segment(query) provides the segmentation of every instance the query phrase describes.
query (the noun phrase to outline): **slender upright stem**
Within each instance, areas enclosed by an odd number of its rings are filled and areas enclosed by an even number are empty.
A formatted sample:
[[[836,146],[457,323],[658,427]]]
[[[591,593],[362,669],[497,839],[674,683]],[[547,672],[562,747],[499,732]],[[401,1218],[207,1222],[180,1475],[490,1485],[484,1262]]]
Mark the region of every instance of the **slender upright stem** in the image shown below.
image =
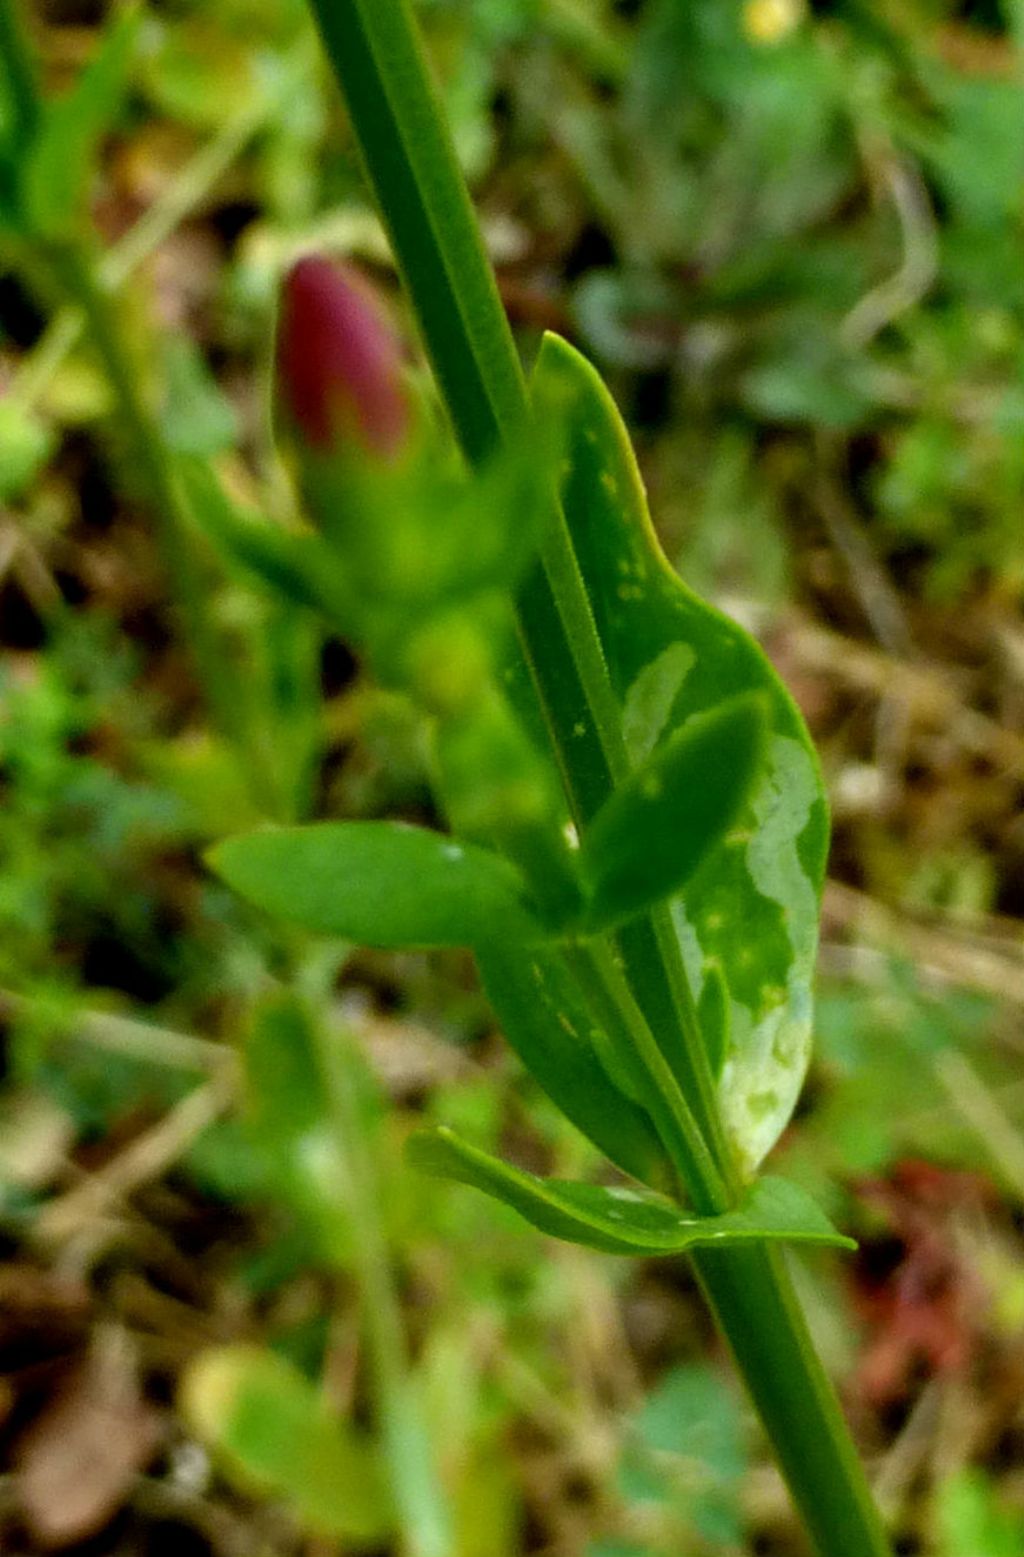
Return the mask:
[[[523,374],[449,134],[426,71],[415,27],[405,0],[314,0],[313,7],[330,57],[342,86],[366,167],[382,205],[397,260],[462,449],[476,465],[527,427],[528,405]],[[563,520],[553,514],[540,565],[531,571],[518,595],[520,638],[548,720],[566,722],[576,731],[573,770],[565,775],[589,815],[610,783],[625,775],[627,764],[596,629]],[[598,725],[594,710],[606,715]]]
[[[787,1256],[774,1245],[764,1243],[725,1250],[695,1250],[691,1257],[700,1283],[763,1424],[791,1492],[820,1557],[891,1557],[892,1549],[832,1385],[817,1354],[787,1266]]]
[[[519,363],[444,120],[431,86],[407,0],[310,0],[344,93],[357,137],[457,435],[471,461],[479,462],[503,439],[514,438],[525,417],[525,394]],[[831,1385],[813,1350],[784,1263],[765,1248],[708,1252],[695,1261],[699,1277],[765,1424],[799,1508],[822,1557],[888,1557],[889,1547]],[[574,809],[586,820],[627,770],[619,717],[588,603],[564,523],[554,523],[539,569],[530,576],[518,599],[520,634]],[[648,947],[681,1025],[678,1042],[693,1045],[692,1014],[678,996],[656,927],[653,947]],[[714,1108],[704,1057],[693,1051],[689,1057],[696,1089],[690,1107]]]
[[[247,748],[247,731],[242,709],[209,613],[207,594],[190,541],[188,513],[161,435],[139,387],[142,375],[125,341],[109,293],[99,281],[90,258],[77,243],[51,251],[51,260],[70,300],[81,310],[91,342],[102,362],[117,403],[119,415],[159,522],[159,538],[186,629],[186,639],[199,667],[216,722],[241,751]]]
[[[406,1362],[406,1346],[389,1253],[382,1230],[384,1219],[382,1201],[373,1166],[373,1149],[366,1132],[358,1095],[352,1042],[348,1034],[330,1031],[318,1020],[316,1027],[319,1065],[330,1104],[336,1135],[348,1176],[346,1205],[353,1227],[352,1249],[359,1280],[363,1322],[382,1439],[406,1557],[452,1557],[453,1546],[448,1514]]]
[[[246,771],[256,797],[272,811],[274,806],[273,788],[262,764],[254,760],[244,700],[228,667],[208,609],[208,599],[189,533],[189,517],[161,434],[139,386],[142,376],[129,348],[87,234],[65,241],[39,240],[40,256],[50,265],[74,310],[54,341],[56,351],[64,350],[83,321],[106,372],[132,452],[159,523],[159,538],[185,628],[185,639],[196,661],[216,724],[244,758]],[[27,143],[38,127],[43,112],[34,63],[15,0],[0,0],[0,65],[7,76],[19,140]]]

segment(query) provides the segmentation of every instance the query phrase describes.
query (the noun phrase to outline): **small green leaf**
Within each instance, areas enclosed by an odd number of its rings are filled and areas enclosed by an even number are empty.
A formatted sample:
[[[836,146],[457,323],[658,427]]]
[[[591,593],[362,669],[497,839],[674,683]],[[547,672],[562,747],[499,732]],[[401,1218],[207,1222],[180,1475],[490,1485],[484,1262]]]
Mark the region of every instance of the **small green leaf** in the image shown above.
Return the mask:
[[[796,1186],[778,1177],[755,1180],[736,1210],[711,1217],[688,1216],[669,1201],[636,1188],[602,1186],[539,1177],[505,1163],[463,1141],[444,1127],[414,1135],[409,1144],[410,1159],[421,1170],[473,1186],[512,1207],[535,1227],[549,1235],[609,1253],[652,1256],[678,1254],[697,1247],[714,1247],[761,1240],[812,1243],[854,1248],[854,1242],[837,1232],[817,1206]]]
[[[598,1026],[558,950],[543,945],[525,946],[506,939],[496,939],[474,950],[483,986],[508,1041],[528,1071],[572,1123],[624,1171],[646,1183],[669,1183],[672,1168],[648,1114],[625,1094],[608,1039]]]
[[[521,881],[511,866],[488,851],[418,826],[384,822],[328,822],[256,831],[228,839],[209,852],[207,861],[241,896],[270,913],[311,931],[379,948],[478,946],[482,941],[513,938],[519,943],[541,933],[530,916]]]
[[[223,1456],[227,1466],[244,1488],[283,1498],[293,1505],[304,1525],[321,1535],[375,1544],[391,1530],[393,1521],[385,1484],[373,1442],[330,1414],[323,1397],[295,1367],[270,1351],[239,1343],[202,1354],[185,1376],[182,1391],[183,1413],[200,1437]]]
[[[128,4],[115,15],[104,34],[98,51],[68,93],[46,107],[41,127],[28,155],[24,171],[23,198],[29,224],[39,236],[54,239],[74,233],[88,193],[101,142],[118,116],[139,33],[141,14],[138,4]]]
[[[761,700],[755,693],[729,699],[710,712],[687,721],[648,758],[610,798],[587,829],[581,853],[581,868],[591,890],[586,922],[591,930],[604,929],[627,920],[682,889],[710,851],[718,847],[743,806],[763,756],[765,719]]]

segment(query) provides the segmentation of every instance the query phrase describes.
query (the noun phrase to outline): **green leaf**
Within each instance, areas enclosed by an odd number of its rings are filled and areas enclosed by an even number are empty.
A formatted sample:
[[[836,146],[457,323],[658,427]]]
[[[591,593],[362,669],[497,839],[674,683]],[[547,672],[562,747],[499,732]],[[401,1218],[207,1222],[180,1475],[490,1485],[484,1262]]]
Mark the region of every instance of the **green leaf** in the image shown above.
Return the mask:
[[[67,94],[46,106],[41,126],[26,159],[22,197],[30,225],[39,236],[52,239],[73,235],[87,199],[101,141],[117,118],[135,51],[141,20],[140,6],[130,3],[118,12],[105,30],[98,51]]]
[[[484,941],[513,939],[519,944],[540,933],[530,915],[520,879],[512,867],[491,852],[423,828],[402,823],[382,822],[328,822],[255,831],[228,839],[208,852],[207,861],[239,894],[266,911],[310,931],[380,948],[476,946]]]
[[[444,1127],[415,1135],[408,1146],[412,1160],[421,1170],[473,1186],[512,1207],[535,1227],[549,1235],[609,1253],[652,1256],[678,1254],[697,1247],[715,1247],[762,1240],[826,1244],[853,1249],[855,1243],[835,1230],[821,1211],[797,1186],[778,1178],[761,1178],[750,1187],[737,1210],[710,1217],[687,1215],[669,1201],[632,1187],[608,1187],[539,1177],[505,1163],[463,1141]]]
[[[569,472],[562,500],[621,711],[624,734],[633,764],[641,765],[693,719],[743,692],[762,695],[768,727],[765,761],[732,829],[705,857],[688,883],[685,900],[672,903],[672,920],[694,999],[700,1004],[708,966],[716,966],[729,991],[729,1051],[721,1071],[719,1097],[727,1131],[746,1169],[756,1165],[776,1140],[792,1111],[810,1055],[812,981],[828,833],[827,811],[817,758],[798,710],[757,643],[731,619],[695,596],[675,575],[656,540],[627,433],[597,372],[565,342],[549,335],[541,351],[534,382],[546,405],[561,400],[568,422]],[[646,1005],[656,993],[648,980],[636,992],[657,1033],[667,1030],[660,1014]],[[640,925],[622,931],[628,961],[628,942]]]
[[[584,836],[580,864],[590,891],[587,918],[588,929],[603,929],[624,921],[681,890],[713,849],[719,848],[747,798],[764,753],[764,716],[761,696],[748,694],[729,699],[708,713],[691,718],[671,734],[611,797],[593,820]]]
[[[385,1482],[373,1443],[345,1422],[332,1416],[322,1394],[292,1365],[270,1351],[239,1343],[204,1353],[186,1374],[182,1389],[183,1413],[201,1438],[221,1455],[235,1478],[246,1489],[281,1497],[291,1503],[305,1526],[321,1535],[374,1544],[387,1535],[393,1523]]]
[[[558,951],[542,945],[525,947],[507,939],[496,939],[474,950],[483,986],[508,1041],[528,1071],[571,1122],[623,1170],[646,1183],[670,1183],[671,1166],[650,1117],[629,1095],[628,1079],[621,1074],[610,1047]]]

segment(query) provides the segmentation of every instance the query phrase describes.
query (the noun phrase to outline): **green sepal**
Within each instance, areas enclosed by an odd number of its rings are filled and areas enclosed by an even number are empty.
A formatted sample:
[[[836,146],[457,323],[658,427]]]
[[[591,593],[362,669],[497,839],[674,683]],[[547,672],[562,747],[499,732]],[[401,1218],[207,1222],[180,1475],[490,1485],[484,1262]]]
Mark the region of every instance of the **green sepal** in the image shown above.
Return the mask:
[[[358,591],[407,623],[411,614],[465,606],[476,597],[496,590],[509,595],[536,557],[551,510],[551,494],[558,466],[551,428],[536,428],[498,451],[469,479],[438,431],[423,426],[411,448],[392,466],[348,445],[329,453],[294,442],[292,461],[307,511],[319,531],[345,558]]]
[[[476,946],[482,942],[513,939],[519,947],[543,934],[532,918],[523,883],[513,867],[493,853],[426,828],[390,821],[347,821],[262,829],[227,839],[206,853],[207,862],[235,891],[259,908],[314,933],[335,936],[358,944],[385,949]]]
[[[765,722],[762,697],[748,693],[728,700],[707,714],[694,717],[672,733],[608,800],[588,827],[581,847],[580,868],[590,891],[584,924],[590,932],[614,927],[680,892],[710,852],[719,847],[741,810],[763,757]]]
[[[540,1177],[514,1167],[465,1142],[445,1127],[413,1135],[408,1148],[412,1162],[423,1171],[475,1187],[509,1206],[545,1234],[606,1252],[634,1256],[674,1255],[699,1247],[717,1247],[760,1241],[811,1243],[855,1249],[855,1242],[839,1233],[805,1192],[783,1178],[765,1177],[752,1183],[736,1209],[716,1216],[699,1217],[683,1212],[666,1199],[634,1187],[610,1187]]]

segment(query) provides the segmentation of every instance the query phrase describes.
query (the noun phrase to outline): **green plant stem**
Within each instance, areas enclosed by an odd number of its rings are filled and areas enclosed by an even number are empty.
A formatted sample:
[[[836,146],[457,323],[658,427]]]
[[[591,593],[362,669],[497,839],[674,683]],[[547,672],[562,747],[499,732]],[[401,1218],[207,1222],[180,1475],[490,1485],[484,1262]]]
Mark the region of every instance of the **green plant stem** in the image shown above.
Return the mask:
[[[140,389],[141,371],[125,341],[109,293],[97,277],[94,264],[79,245],[64,245],[50,250],[49,258],[69,300],[79,309],[93,345],[105,369],[130,446],[158,520],[159,539],[185,629],[185,637],[198,666],[216,724],[245,760],[252,756],[244,702],[226,664],[224,652],[207,610],[208,595],[190,542],[188,512],[161,436]],[[272,808],[272,796],[264,793],[261,764],[246,760],[246,771],[261,801]]]
[[[456,432],[469,459],[479,463],[503,439],[513,439],[525,423],[525,391],[519,363],[447,129],[431,86],[407,0],[310,0],[343,91],[360,146]],[[718,1251],[695,1262],[702,1283],[767,1429],[804,1521],[822,1557],[888,1557],[890,1550],[832,1388],[811,1344],[784,1264],[766,1251]],[[542,555],[542,568],[531,573],[518,600],[521,639],[576,815],[586,821],[627,771],[620,721],[588,603],[563,520],[557,517]],[[692,1003],[683,1000],[665,961],[664,930],[654,921],[652,957],[673,1008],[694,1087],[690,1108],[713,1107],[707,1062],[694,1031]],[[637,993],[636,963],[629,980]]]
[[[309,66],[309,48],[304,46],[286,57],[281,77],[266,94],[244,104],[182,168],[121,239],[96,259],[96,284],[114,294],[145,259],[169,237],[187,215],[198,206],[252,138],[297,88]],[[61,311],[50,323],[41,339],[17,370],[7,394],[25,410],[31,409],[44,392],[69,351],[76,345],[85,324],[80,310],[70,307]],[[0,0],[1,9],[12,0]]]
[[[315,0],[313,5],[329,55],[341,83],[366,167],[381,202],[397,260],[461,446],[472,464],[483,463],[504,441],[514,440],[528,426],[529,410],[523,374],[443,116],[434,97],[411,16],[403,0]],[[565,527],[554,515],[539,567],[530,572],[518,599],[522,644],[548,717],[575,729],[576,761],[566,780],[580,789],[580,807],[590,815],[610,783],[623,777],[628,767],[593,619]],[[557,654],[536,649],[557,641]],[[594,709],[607,715],[596,723]]]
[[[0,0],[0,63],[8,82],[14,117],[14,138],[19,145],[30,139],[36,128],[39,116],[39,96],[34,62],[21,17],[18,12],[18,0]]]
[[[890,1557],[893,1552],[833,1387],[816,1352],[782,1251],[765,1243],[726,1250],[694,1250],[690,1256],[699,1281],[761,1419],[791,1493],[820,1557]]]
[[[350,1035],[328,1030],[325,1022],[315,1019],[319,1066],[331,1107],[336,1136],[348,1176],[345,1201],[353,1231],[352,1250],[359,1282],[364,1331],[389,1478],[407,1557],[451,1557],[453,1546],[444,1496],[438,1481],[418,1403],[408,1371],[402,1320],[387,1246],[382,1230],[382,1200],[373,1167],[373,1143],[367,1139],[360,1104]]]

